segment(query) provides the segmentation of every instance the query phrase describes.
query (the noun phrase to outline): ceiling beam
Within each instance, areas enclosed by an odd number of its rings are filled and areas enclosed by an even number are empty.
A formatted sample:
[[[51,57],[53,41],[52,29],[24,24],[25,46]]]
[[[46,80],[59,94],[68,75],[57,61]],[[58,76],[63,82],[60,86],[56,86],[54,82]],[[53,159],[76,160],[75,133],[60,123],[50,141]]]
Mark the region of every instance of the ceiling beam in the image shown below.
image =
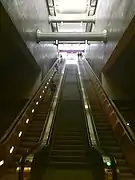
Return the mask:
[[[107,39],[107,33],[106,31],[97,33],[98,32],[69,32],[71,33],[67,32],[59,32],[55,33],[55,32],[50,33],[46,33],[42,32],[39,30],[37,30],[37,42],[44,41],[52,41],[56,40],[61,41],[83,41],[87,40],[90,41],[104,41],[104,43]]]
[[[54,23],[54,22],[57,23],[63,22],[66,23],[76,23],[80,22],[87,23],[95,23],[95,16],[91,16],[81,17],[71,17],[57,16],[49,16],[49,22]]]

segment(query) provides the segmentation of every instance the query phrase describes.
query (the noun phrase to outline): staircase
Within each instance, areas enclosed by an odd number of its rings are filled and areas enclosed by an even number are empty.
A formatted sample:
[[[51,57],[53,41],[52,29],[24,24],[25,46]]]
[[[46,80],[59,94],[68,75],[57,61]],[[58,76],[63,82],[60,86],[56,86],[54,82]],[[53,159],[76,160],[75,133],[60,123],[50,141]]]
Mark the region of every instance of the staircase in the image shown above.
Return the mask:
[[[86,132],[85,122],[83,121],[79,118],[67,118],[63,119],[59,117],[58,118],[56,121],[55,132],[54,132],[52,144],[50,158],[50,164],[53,165],[72,166],[73,167],[81,166],[88,167],[89,163],[88,162],[88,143],[87,139]],[[70,109],[70,114],[75,113],[78,108],[79,104],[78,103],[80,102],[71,102],[75,105],[73,108],[73,105],[70,105],[70,108],[66,103],[65,106],[65,111],[67,106],[69,112]],[[62,113],[66,112],[64,111],[65,112],[60,112]],[[75,112],[72,111],[74,110]]]
[[[61,96],[59,105],[58,110],[56,115],[55,124],[52,140],[50,154],[50,159],[49,161],[50,165],[58,165],[71,167],[83,166],[85,167],[89,165],[88,160],[88,143],[85,124],[85,120],[83,112],[83,108],[79,88],[77,69],[76,65],[68,65],[67,68],[63,89]]]
[[[48,93],[46,97],[45,95],[43,99],[40,103],[40,104],[35,111],[35,113],[32,118],[32,119],[26,122],[30,124],[29,125],[26,131],[23,135],[22,133],[22,138],[20,143],[19,146],[16,151],[13,157],[12,161],[9,165],[9,170],[13,170],[19,165],[19,161],[21,157],[25,154],[26,154],[26,152],[30,151],[38,145],[39,138],[40,138],[43,127],[46,120],[47,115],[50,107],[50,105],[52,98],[52,94],[50,93]]]
[[[89,161],[88,148],[88,141],[86,131],[85,122],[85,118],[83,112],[83,108],[79,88],[77,69],[76,65],[66,65],[66,72],[64,76],[64,80],[61,94],[55,119],[55,124],[53,129],[53,133],[51,141],[50,151],[48,163],[44,170],[42,180],[54,180],[58,179],[63,180],[63,179],[68,180],[83,180],[81,179],[89,180],[93,180],[92,172],[90,166]]]
[[[120,171],[120,180],[135,180],[135,178],[130,169],[122,151],[119,145],[118,144],[116,139],[111,128],[111,126],[108,121],[101,106],[96,93],[93,88],[91,83],[91,85],[89,89],[89,94],[88,92],[91,107],[92,111],[92,115],[93,115],[97,131],[98,134],[101,147],[106,153],[108,153],[114,157],[115,157],[118,164],[118,168]]]

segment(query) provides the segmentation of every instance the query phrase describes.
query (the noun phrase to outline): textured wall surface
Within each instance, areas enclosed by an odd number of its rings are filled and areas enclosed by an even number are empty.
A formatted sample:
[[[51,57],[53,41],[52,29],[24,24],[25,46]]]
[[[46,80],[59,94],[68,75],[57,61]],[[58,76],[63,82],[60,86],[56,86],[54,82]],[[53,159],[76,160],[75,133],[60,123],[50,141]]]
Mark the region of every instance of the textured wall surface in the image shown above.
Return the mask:
[[[93,47],[89,46],[87,51],[86,56],[91,63],[92,61],[92,64],[95,64],[94,69],[96,65],[100,71],[110,56],[117,44],[122,35],[132,19],[135,14],[135,1],[133,0],[128,1],[126,0],[111,0],[105,1],[99,0],[96,12],[96,17],[97,19],[95,25],[94,31],[102,31],[105,29],[107,30],[108,36],[108,42],[104,45],[98,44],[96,45],[93,51]],[[94,57],[93,59],[93,55],[94,53]]]
[[[51,30],[50,24],[48,22],[48,14],[46,2],[45,0],[11,0],[13,1],[7,0],[1,0],[2,3],[10,17],[17,29],[20,33],[22,37],[32,54],[36,60],[40,67],[45,66],[46,62],[45,61],[49,59],[56,58],[57,56],[57,51],[56,46],[51,46],[48,47],[41,44],[37,44],[36,41],[36,30],[39,29],[45,32],[50,32]]]

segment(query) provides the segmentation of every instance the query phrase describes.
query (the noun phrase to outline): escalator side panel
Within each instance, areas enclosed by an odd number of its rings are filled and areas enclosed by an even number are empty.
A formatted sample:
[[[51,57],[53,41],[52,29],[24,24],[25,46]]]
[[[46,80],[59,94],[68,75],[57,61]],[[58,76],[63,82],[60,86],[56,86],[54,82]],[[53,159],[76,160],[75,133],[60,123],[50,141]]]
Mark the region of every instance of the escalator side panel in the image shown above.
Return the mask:
[[[81,70],[84,76],[83,79],[85,87],[87,92],[91,107],[92,111],[92,115],[93,115],[96,127],[100,142],[101,147],[105,152],[110,154],[111,156],[115,157],[118,163],[118,167],[120,171],[120,180],[134,180],[135,178],[131,171],[131,170],[127,162],[123,153],[122,149],[118,143],[116,138],[112,130],[112,128],[104,111],[102,107],[98,98],[96,90],[93,85],[92,80],[90,80],[88,75],[85,70],[83,64],[81,64]]]

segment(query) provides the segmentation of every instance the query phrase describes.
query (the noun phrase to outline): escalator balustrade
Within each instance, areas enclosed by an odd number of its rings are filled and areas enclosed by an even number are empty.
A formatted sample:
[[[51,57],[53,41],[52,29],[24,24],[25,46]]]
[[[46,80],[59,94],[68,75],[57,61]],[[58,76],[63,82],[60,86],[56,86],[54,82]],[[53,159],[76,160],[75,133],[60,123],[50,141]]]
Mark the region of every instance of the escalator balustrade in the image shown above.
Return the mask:
[[[129,168],[128,162],[127,162],[123,152],[113,131],[111,125],[108,120],[108,118],[105,113],[101,103],[100,102],[99,98],[98,98],[96,90],[93,85],[93,82],[90,76],[87,74],[83,64],[81,62],[82,71],[84,75],[85,73],[85,78],[83,79],[87,92],[91,107],[92,113],[96,127],[100,143],[101,148],[105,151],[104,152],[108,153],[116,159],[117,163],[117,167],[119,170],[119,179],[122,180],[135,180],[135,177],[132,172],[130,166]]]

